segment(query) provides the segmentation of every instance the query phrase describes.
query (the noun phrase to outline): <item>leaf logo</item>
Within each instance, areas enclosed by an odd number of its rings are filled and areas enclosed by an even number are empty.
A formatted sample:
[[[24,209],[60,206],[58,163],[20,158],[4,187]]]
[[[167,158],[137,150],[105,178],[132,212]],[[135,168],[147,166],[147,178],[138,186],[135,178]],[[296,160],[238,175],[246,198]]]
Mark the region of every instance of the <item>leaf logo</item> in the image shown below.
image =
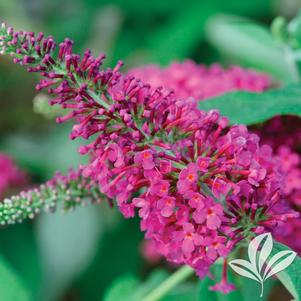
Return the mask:
[[[229,262],[230,267],[237,273],[243,276],[254,280],[260,283],[261,287],[261,293],[260,297],[264,296],[263,295],[264,287],[264,281],[279,272],[287,268],[294,260],[297,254],[297,253],[290,250],[282,251],[279,252],[269,259],[271,253],[273,248],[273,241],[271,233],[264,233],[254,238],[250,243],[248,247],[248,253],[249,261],[242,259],[236,259]]]

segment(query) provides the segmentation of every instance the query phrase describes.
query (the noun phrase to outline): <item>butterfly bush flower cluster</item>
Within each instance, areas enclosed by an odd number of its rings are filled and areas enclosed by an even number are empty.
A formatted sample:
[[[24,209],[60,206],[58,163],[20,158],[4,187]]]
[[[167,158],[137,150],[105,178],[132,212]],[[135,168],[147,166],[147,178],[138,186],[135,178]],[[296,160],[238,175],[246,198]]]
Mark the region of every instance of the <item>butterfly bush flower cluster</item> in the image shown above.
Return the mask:
[[[263,141],[273,147],[278,158],[281,170],[284,175],[284,186],[283,191],[285,198],[294,209],[299,212],[301,211],[301,118],[290,116],[283,117],[276,117],[267,122],[261,129],[257,130]],[[290,221],[277,228],[274,234],[277,239],[289,246],[300,254],[301,254],[301,223],[300,219],[291,219]]]
[[[72,42],[68,39],[57,46],[52,37],[45,37],[41,34],[18,32],[3,26],[0,35],[0,49],[2,53],[11,55],[15,62],[27,66],[29,72],[39,72],[43,78],[37,86],[37,90],[46,89],[53,97],[50,103],[69,109],[67,115],[57,119],[58,123],[72,119],[76,122],[71,133],[71,138],[95,139],[80,148],[80,154],[90,154],[90,163],[84,167],[81,174],[99,185],[101,192],[111,199],[116,200],[118,207],[125,217],[133,217],[137,210],[141,220],[141,228],[145,233],[146,238],[154,242],[158,251],[171,262],[178,264],[187,264],[194,268],[199,276],[205,276],[211,264],[221,257],[226,258],[236,244],[251,233],[259,233],[277,226],[297,214],[291,209],[281,205],[281,188],[282,176],[274,162],[271,148],[267,146],[260,146],[258,136],[249,132],[245,126],[239,125],[229,127],[227,119],[215,111],[206,112],[198,110],[196,100],[191,97],[186,99],[178,97],[174,92],[159,88],[155,88],[131,75],[126,76],[120,73],[121,61],[112,69],[102,69],[103,55],[94,58],[88,49],[82,57],[72,52]]]
[[[161,68],[156,65],[148,65],[141,67],[131,69],[128,74],[139,78],[155,87],[160,86],[174,90],[177,96],[182,99],[186,99],[192,97],[198,100],[202,100],[236,90],[240,90],[254,92],[261,92],[271,86],[271,80],[267,75],[256,72],[252,70],[244,69],[238,66],[232,66],[226,70],[217,64],[207,67],[203,65],[199,65],[189,60],[182,62],[174,62],[165,68]]]
[[[137,76],[141,78],[146,82],[157,85],[161,85],[173,89],[178,97],[186,98],[191,96],[197,99],[202,100],[235,90],[245,90],[251,92],[262,92],[270,88],[272,81],[266,74],[259,74],[251,70],[245,70],[239,67],[233,67],[224,70],[218,65],[213,65],[208,68],[202,65],[198,65],[191,61],[186,61],[182,63],[178,62],[174,62],[166,68],[161,68],[156,65],[150,65],[129,70],[129,74]],[[283,175],[283,187],[282,192],[286,201],[298,211],[301,209],[301,121],[300,117],[287,116],[285,117],[275,117],[260,127],[252,128],[252,130],[258,134],[262,142],[268,144],[273,148],[275,156],[275,164],[279,164],[279,169]],[[301,223],[299,219],[291,219],[280,227],[276,227],[274,234],[277,239],[289,246],[301,254],[301,239],[296,239],[299,235]]]
[[[2,197],[12,188],[25,185],[26,181],[26,177],[25,173],[20,170],[16,165],[14,161],[7,155],[3,153],[0,153],[0,196]]]

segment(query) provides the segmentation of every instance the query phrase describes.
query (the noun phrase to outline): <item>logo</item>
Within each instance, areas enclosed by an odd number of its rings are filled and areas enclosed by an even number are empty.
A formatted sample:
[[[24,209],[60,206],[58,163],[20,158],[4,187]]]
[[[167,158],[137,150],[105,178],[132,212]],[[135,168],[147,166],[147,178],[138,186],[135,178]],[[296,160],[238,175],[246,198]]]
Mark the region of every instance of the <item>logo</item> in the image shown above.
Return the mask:
[[[281,271],[287,268],[294,260],[297,254],[290,250],[281,251],[270,257],[273,247],[273,241],[271,233],[265,233],[254,238],[250,243],[248,247],[248,254],[249,260],[240,259],[236,259],[229,262],[230,267],[237,273],[244,277],[246,277],[256,281],[260,283],[261,287],[261,292],[260,297],[262,297],[264,292],[264,283],[267,279]]]

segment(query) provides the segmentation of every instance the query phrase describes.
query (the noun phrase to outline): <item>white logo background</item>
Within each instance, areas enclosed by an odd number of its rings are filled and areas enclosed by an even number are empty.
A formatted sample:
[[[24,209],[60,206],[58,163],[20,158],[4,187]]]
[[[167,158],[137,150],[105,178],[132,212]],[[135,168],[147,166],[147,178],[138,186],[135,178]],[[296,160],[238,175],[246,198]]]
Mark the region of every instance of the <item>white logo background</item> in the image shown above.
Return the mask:
[[[261,293],[260,297],[264,296],[263,295],[264,287],[264,281],[272,276],[288,267],[294,260],[297,254],[297,253],[290,250],[282,251],[279,252],[269,259],[273,248],[273,241],[271,233],[266,233],[258,236],[253,239],[250,243],[248,247],[248,253],[249,261],[242,259],[236,259],[229,262],[230,267],[237,273],[243,276],[254,280],[260,283],[261,287]]]

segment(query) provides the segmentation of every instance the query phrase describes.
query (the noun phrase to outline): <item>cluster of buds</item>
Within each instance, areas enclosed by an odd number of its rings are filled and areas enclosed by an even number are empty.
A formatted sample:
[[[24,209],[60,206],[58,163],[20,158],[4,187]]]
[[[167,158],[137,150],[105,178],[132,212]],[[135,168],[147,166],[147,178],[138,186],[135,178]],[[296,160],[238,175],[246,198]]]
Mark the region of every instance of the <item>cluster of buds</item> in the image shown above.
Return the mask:
[[[273,161],[271,148],[267,146],[260,146],[258,136],[249,132],[243,125],[229,127],[227,119],[215,111],[206,112],[198,110],[196,101],[192,98],[182,100],[173,92],[158,88],[154,88],[131,75],[125,76],[119,72],[121,65],[120,61],[114,69],[100,69],[105,55],[94,58],[89,50],[82,57],[72,53],[72,42],[67,39],[57,47],[51,37],[44,38],[42,34],[36,36],[32,33],[14,32],[12,28],[3,27],[0,33],[0,52],[14,56],[14,62],[26,65],[30,72],[38,72],[44,77],[37,86],[38,90],[46,88],[54,98],[49,102],[53,105],[57,104],[70,111],[66,116],[58,118],[59,123],[73,118],[75,122],[71,135],[72,139],[79,137],[87,139],[93,135],[94,141],[80,148],[80,153],[90,155],[90,162],[82,171],[83,176],[99,184],[100,189],[108,198],[116,200],[118,206],[125,217],[133,217],[137,208],[141,219],[141,229],[146,232],[146,237],[154,242],[158,251],[170,261],[179,264],[187,264],[193,267],[200,276],[206,275],[211,264],[221,257],[225,257],[240,240],[252,234],[269,230],[297,214],[282,204],[280,195],[282,177]]]
[[[82,168],[80,168],[76,171],[70,170],[67,175],[63,175],[58,172],[53,179],[46,183],[36,188],[30,190],[24,191],[17,195],[4,199],[4,201],[0,203],[0,226],[19,223],[26,219],[32,219],[42,211],[49,212],[55,212],[59,203],[64,212],[72,210],[76,207],[80,206],[84,206],[90,203],[96,204],[105,198],[101,193],[97,184],[89,179],[84,178],[82,175]]]

